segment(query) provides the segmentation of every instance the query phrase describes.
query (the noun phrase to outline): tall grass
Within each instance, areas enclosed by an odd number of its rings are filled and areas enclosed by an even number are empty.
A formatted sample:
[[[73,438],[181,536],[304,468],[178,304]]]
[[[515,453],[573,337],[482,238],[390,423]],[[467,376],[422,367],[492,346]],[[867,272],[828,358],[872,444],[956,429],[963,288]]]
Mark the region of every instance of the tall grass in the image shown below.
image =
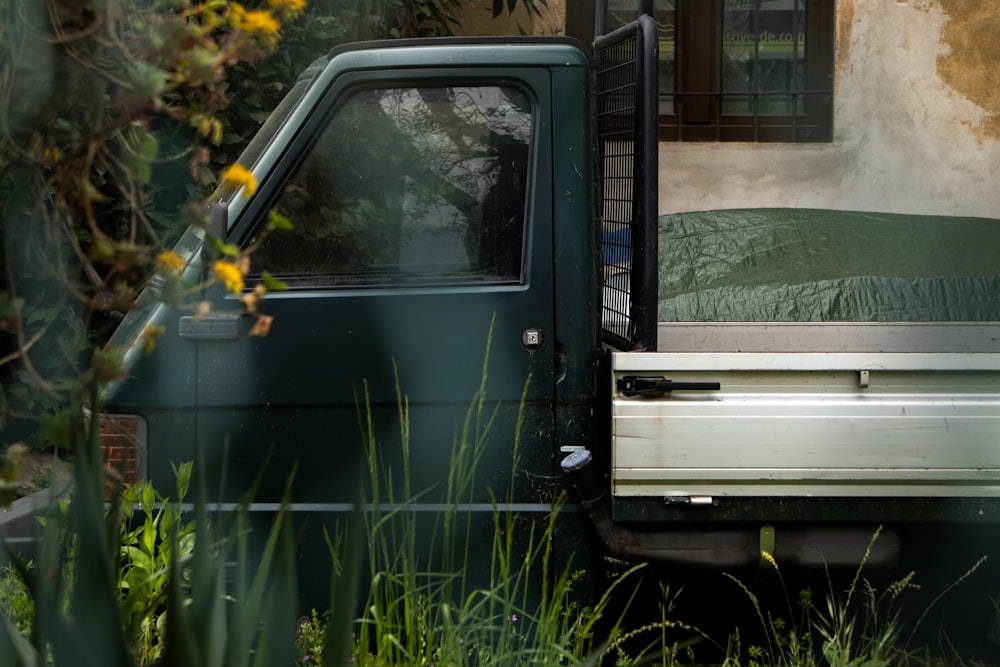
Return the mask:
[[[874,533],[844,594],[834,590],[834,578],[827,571],[827,587],[824,607],[817,607],[809,589],[799,592],[797,603],[793,605],[778,563],[771,554],[762,551],[762,556],[777,577],[786,607],[779,612],[764,609],[760,601],[743,582],[731,575],[727,575],[750,601],[759,624],[761,640],[744,648],[739,630],[730,635],[725,667],[812,667],[822,665],[833,667],[878,667],[938,664],[931,656],[930,647],[915,644],[917,637],[929,613],[949,592],[969,578],[987,560],[983,556],[937,595],[908,630],[901,614],[900,597],[905,591],[919,587],[914,582],[916,574],[913,570],[880,591],[861,574],[882,531],[880,526]],[[961,660],[951,646],[947,658]]]
[[[670,586],[660,582],[657,609],[660,617],[629,630],[612,640],[602,655],[606,663],[613,658],[616,665],[659,665],[666,667],[684,664],[685,659],[696,665],[696,646],[706,643],[714,649],[722,648],[711,637],[697,628],[671,616],[678,606],[680,593],[672,591]]]
[[[468,510],[487,490],[477,488],[478,468],[490,438],[512,443],[510,490],[516,486],[514,476],[519,467],[524,396],[513,433],[494,433],[497,411],[486,399],[487,368],[484,364],[481,383],[451,448],[451,465],[440,498],[430,490],[412,488],[409,471],[411,463],[408,400],[397,392],[402,472],[401,490],[394,489],[393,478],[383,463],[384,445],[377,442],[367,388],[364,393],[365,445],[368,479],[364,525],[370,583],[362,614],[357,623],[354,662],[359,665],[471,665],[576,664],[595,659],[603,638],[596,633],[599,623],[604,635],[617,633],[617,620],[606,618],[611,597],[609,592],[592,601],[583,600],[577,591],[586,563],[555,564],[553,554],[564,498],[555,498],[547,517],[529,517],[512,511],[513,491],[493,500],[489,518],[493,541],[488,550],[488,567],[481,563],[473,539],[484,516]],[[439,504],[442,510],[430,517],[413,509],[421,500]],[[339,539],[341,545],[350,545],[355,540]]]

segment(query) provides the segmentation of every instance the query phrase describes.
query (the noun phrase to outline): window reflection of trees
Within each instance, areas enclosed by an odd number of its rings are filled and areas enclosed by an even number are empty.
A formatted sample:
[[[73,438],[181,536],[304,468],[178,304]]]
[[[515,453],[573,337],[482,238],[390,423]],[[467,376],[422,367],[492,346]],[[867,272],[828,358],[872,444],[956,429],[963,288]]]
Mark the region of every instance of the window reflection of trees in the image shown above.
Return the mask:
[[[800,95],[776,95],[770,93],[793,93],[806,91],[805,39],[806,35],[806,4],[804,0],[769,0],[758,3],[742,0],[727,0],[724,7],[722,77],[723,113],[771,115],[785,115],[804,112],[804,98]],[[762,93],[755,102],[753,95],[742,96],[735,93]]]
[[[279,197],[274,207],[293,221],[296,231],[271,235],[258,254],[257,266],[298,284],[375,283],[425,281],[518,281],[521,275],[526,179],[532,123],[530,101],[519,89],[499,86],[435,87],[361,90],[352,95],[336,112]]]

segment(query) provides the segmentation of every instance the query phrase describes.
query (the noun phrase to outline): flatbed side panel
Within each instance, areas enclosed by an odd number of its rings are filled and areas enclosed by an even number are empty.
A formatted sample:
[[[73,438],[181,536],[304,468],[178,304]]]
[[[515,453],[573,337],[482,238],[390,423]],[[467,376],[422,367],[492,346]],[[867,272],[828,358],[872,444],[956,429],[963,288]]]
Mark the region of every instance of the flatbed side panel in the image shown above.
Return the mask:
[[[719,382],[719,391],[674,390],[657,396],[627,396],[615,388],[613,403],[613,493],[620,497],[686,498],[735,496],[770,497],[1000,497],[1000,354],[866,354],[614,353],[613,358],[615,381],[628,376],[661,377],[677,382]]]

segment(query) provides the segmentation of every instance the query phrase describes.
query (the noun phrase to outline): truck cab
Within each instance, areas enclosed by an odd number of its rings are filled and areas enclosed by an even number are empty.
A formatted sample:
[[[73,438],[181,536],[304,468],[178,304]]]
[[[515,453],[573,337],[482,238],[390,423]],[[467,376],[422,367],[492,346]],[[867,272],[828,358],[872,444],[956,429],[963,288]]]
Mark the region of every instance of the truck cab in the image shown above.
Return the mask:
[[[406,403],[413,491],[441,490],[470,406],[481,393],[496,412],[491,422],[492,439],[478,466],[482,476],[475,500],[487,514],[510,485],[517,423],[522,439],[518,478],[526,487],[557,476],[561,442],[581,443],[594,430],[593,383],[599,351],[597,234],[594,223],[589,95],[592,63],[583,46],[569,40],[518,39],[371,43],[336,50],[307,70],[240,159],[256,175],[257,192],[220,191],[213,208],[219,237],[241,249],[253,248],[247,291],[267,275],[288,285],[259,304],[274,321],[267,337],[248,335],[256,320],[237,295],[216,285],[207,292],[208,314],[163,305],[171,285],[152,286],[149,306],[129,315],[110,344],[125,346],[130,379],[108,388],[105,406],[122,428],[144,436],[136,442],[139,474],[169,485],[172,461],[195,459],[199,442],[212,480],[228,469],[229,488],[240,494],[252,481],[271,452],[259,503],[276,502],[292,467],[298,465],[292,502],[303,511],[337,511],[355,501],[368,412],[386,452],[396,450],[401,437],[400,404]],[[177,248],[187,263],[185,280],[195,284],[210,275],[213,257],[199,228],[191,228]],[[152,323],[166,327],[153,355],[141,352],[141,332]],[[272,211],[290,219],[294,229],[269,230]],[[549,511],[544,494],[522,499],[530,510]]]

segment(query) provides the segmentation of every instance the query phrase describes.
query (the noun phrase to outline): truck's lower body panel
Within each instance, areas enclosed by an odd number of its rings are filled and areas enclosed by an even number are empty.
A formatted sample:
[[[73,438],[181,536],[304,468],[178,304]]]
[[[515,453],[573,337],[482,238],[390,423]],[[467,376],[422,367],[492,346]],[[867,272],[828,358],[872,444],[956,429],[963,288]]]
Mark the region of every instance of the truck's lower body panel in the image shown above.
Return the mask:
[[[1000,375],[994,355],[876,354],[714,354],[627,353],[614,355],[615,379],[637,375],[667,378],[676,382],[718,381],[720,391],[673,391],[657,396],[627,396],[616,390],[613,405],[613,496],[657,497],[666,502],[724,497],[1000,497]]]
[[[990,396],[891,395],[835,397],[812,394],[790,396],[771,393],[729,393],[706,400],[677,397],[652,402],[623,401],[616,407],[614,487],[615,496],[795,496],[988,496],[1000,494],[1000,401]]]

